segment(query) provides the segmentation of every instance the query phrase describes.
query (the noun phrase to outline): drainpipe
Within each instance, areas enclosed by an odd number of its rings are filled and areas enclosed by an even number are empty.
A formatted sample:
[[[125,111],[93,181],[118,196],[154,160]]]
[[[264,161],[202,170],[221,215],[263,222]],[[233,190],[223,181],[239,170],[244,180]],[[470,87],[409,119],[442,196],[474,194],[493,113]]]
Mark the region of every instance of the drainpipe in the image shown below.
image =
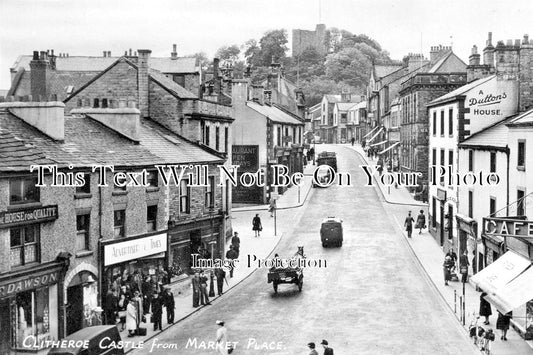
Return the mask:
[[[105,266],[104,265],[103,254],[104,248],[101,244],[102,238],[103,238],[102,233],[102,229],[103,221],[102,223],[103,209],[102,186],[98,186],[99,194],[99,230],[98,253],[98,268],[99,272],[98,279],[98,290],[97,301],[99,306],[102,306],[103,302],[102,301],[101,295],[103,284],[102,280],[104,276],[104,270]]]
[[[508,145],[506,145],[506,150],[505,150],[507,161],[507,172],[506,193],[506,199],[507,197],[506,206],[506,214],[508,217],[509,213],[509,201],[510,197],[509,184],[510,161],[510,151]],[[504,252],[508,251],[507,250],[507,239],[508,238],[504,237],[504,248],[505,248]]]

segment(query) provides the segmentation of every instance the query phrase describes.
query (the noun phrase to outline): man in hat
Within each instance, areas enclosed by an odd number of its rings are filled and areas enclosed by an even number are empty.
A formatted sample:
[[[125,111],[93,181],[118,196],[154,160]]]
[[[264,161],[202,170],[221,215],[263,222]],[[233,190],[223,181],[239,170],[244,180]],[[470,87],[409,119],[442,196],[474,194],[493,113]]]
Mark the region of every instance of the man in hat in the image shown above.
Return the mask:
[[[218,320],[217,319],[216,324],[220,327],[217,329],[216,336],[216,349],[218,354],[222,355],[226,355],[228,354],[227,343],[227,330],[224,326],[224,321]]]
[[[229,260],[237,259],[238,257],[233,247],[233,245],[230,245],[230,249],[226,252],[226,259],[231,259]],[[233,266],[230,265],[230,278],[232,278],[234,269]]]
[[[157,291],[153,293],[151,302],[152,316],[152,322],[154,325],[154,331],[161,330],[162,330],[162,300],[159,296],[158,292]]]
[[[226,272],[221,268],[216,268],[215,270],[215,274],[217,281],[217,288],[218,294],[219,296],[223,294],[223,286],[225,279],[226,281],[225,275],[226,277]]]
[[[174,296],[170,288],[166,287],[164,293],[163,303],[166,308],[167,316],[167,321],[169,325],[174,323],[174,319],[175,301]]]
[[[313,342],[308,343],[307,345],[311,350],[309,354],[310,355],[318,355],[318,353],[315,348],[315,343]]]
[[[408,238],[411,238],[413,228],[413,224],[414,220],[412,216],[411,215],[411,211],[409,211],[404,223],[408,236]]]
[[[323,345],[324,349],[324,355],[334,355],[334,352],[332,348],[330,348],[327,340],[322,340],[321,345]]]
[[[234,235],[231,240],[231,244],[237,255],[236,255],[238,259],[240,248],[240,239],[238,236],[238,232],[234,232]]]

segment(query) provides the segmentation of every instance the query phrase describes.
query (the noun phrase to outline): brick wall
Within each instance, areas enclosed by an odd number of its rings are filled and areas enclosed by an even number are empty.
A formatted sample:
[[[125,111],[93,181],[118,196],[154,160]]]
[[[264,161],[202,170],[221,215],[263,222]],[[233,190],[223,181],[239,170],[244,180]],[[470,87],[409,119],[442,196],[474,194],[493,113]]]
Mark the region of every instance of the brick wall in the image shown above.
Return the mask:
[[[66,103],[65,112],[68,112],[72,109],[77,107],[78,99],[89,99],[92,105],[93,100],[96,98],[102,99],[103,98],[119,100],[124,99],[130,101],[138,102],[137,75],[137,70],[129,64],[125,62],[120,62],[95,81],[91,83],[79,93],[71,98]]]

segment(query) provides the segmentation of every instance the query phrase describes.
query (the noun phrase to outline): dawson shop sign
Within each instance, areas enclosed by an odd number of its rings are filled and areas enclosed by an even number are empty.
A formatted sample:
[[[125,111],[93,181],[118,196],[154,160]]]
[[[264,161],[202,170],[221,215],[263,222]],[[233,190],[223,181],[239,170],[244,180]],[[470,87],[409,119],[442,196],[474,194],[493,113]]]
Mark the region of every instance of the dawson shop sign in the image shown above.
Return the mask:
[[[58,218],[58,205],[53,205],[51,206],[47,206],[27,209],[15,211],[8,211],[0,212],[0,228],[6,228],[21,225],[28,224],[37,223],[54,220]]]

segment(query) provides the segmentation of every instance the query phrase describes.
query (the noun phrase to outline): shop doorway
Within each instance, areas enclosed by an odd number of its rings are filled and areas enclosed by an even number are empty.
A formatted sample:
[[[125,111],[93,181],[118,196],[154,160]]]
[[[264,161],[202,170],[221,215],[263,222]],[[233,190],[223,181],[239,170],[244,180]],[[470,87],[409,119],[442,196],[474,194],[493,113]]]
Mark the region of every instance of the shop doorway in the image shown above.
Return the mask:
[[[84,311],[83,298],[83,288],[81,284],[67,288],[67,297],[68,303],[66,308],[67,322],[67,328],[66,326],[67,336],[83,328],[83,315]]]
[[[10,328],[10,315],[9,300],[0,301],[0,355],[9,354],[10,350],[10,337],[11,333]]]

